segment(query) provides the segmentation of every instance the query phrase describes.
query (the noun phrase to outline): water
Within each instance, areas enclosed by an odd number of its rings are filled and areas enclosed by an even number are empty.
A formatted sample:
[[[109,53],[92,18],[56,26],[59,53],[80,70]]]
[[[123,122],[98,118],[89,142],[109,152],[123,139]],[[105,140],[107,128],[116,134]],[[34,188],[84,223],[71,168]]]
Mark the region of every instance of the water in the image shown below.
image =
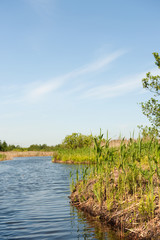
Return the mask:
[[[70,195],[69,180],[69,176],[71,169],[77,168],[79,166],[63,164],[52,163],[50,157],[34,157],[30,158],[19,158],[9,161],[0,162],[0,240],[7,239],[7,240],[16,239],[24,240],[29,239],[38,240],[42,239],[63,240],[68,240],[72,239],[76,240],[88,240],[92,239],[105,240],[105,239],[109,240],[118,239],[100,223],[85,215],[74,207],[70,205],[68,196]]]

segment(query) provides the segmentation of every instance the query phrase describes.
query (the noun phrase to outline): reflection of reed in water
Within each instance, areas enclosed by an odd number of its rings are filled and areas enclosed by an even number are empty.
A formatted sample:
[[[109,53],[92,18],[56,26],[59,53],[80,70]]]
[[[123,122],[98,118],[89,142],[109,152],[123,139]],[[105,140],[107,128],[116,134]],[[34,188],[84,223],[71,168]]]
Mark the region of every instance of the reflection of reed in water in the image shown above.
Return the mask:
[[[119,240],[120,238],[117,233],[110,229],[112,228],[108,226],[107,227],[106,223],[100,220],[95,217],[93,217],[89,214],[85,212],[79,211],[74,206],[70,205],[71,226],[72,229],[77,229],[77,232],[79,232],[81,236],[85,240],[95,239],[100,240]],[[75,221],[77,216],[78,216],[78,220],[76,221]]]

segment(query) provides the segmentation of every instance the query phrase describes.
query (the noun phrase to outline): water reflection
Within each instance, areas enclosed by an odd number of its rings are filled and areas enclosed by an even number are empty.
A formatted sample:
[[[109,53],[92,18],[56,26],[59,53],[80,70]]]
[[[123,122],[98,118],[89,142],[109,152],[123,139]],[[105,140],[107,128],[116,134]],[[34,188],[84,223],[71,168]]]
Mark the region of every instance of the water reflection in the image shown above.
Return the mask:
[[[71,205],[70,208],[70,215],[74,218],[71,218],[71,224],[72,228],[77,228],[77,232],[81,232],[82,235],[83,233],[83,239],[87,240],[91,239],[104,240],[118,240],[120,239],[116,233],[108,226],[107,227],[106,223],[99,220],[85,212],[83,212],[79,210],[75,207]],[[78,238],[76,239],[80,239],[82,238]],[[83,225],[83,230],[82,228]]]

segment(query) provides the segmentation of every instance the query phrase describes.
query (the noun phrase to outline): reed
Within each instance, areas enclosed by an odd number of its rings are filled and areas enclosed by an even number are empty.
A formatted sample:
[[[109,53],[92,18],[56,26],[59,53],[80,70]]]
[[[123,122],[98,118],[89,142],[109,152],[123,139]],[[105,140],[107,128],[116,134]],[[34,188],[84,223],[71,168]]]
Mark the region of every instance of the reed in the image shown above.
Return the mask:
[[[157,211],[160,211],[160,146],[157,139],[152,138],[147,141],[142,139],[140,136],[136,141],[131,137],[127,144],[124,139],[122,139],[119,147],[113,148],[109,147],[110,139],[107,137],[104,142],[103,135],[100,130],[100,135],[94,138],[94,154],[95,164],[83,170],[81,181],[81,189],[80,194],[86,192],[86,195],[83,196],[84,199],[88,199],[87,193],[89,184],[92,183],[91,191],[89,193],[97,204],[101,207],[104,206],[109,211],[113,212],[113,208],[121,212],[121,216],[127,212],[127,220],[130,225],[143,223],[154,218]],[[81,177],[77,177],[77,183],[80,178]],[[121,223],[123,229],[123,220]]]

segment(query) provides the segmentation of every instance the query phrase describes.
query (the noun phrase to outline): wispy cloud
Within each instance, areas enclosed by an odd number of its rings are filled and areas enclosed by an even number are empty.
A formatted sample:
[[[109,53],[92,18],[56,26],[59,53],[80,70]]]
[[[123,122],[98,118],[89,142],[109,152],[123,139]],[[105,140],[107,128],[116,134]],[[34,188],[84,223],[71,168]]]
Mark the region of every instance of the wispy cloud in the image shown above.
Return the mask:
[[[42,83],[38,86],[33,88],[28,94],[28,98],[31,100],[37,100],[44,96],[45,95],[58,89],[63,85],[69,80],[80,76],[83,75],[96,72],[103,69],[109,64],[125,53],[124,51],[117,51],[113,53],[102,59],[98,59],[98,60],[82,67],[74,70],[68,73],[53,79],[44,83]]]
[[[84,66],[78,70],[76,70],[73,72],[77,75],[85,74],[88,73],[97,71],[101,69],[102,69],[115,60],[124,54],[125,54],[125,51],[124,51],[120,50],[122,51],[117,51],[109,55],[102,59],[100,59],[92,63],[85,66]]]
[[[88,90],[83,94],[83,98],[92,98],[101,99],[117,97],[127,94],[136,90],[142,88],[142,82],[141,80],[146,76],[146,72],[142,72],[144,73],[140,73],[133,76],[128,76],[127,78],[123,79],[120,81],[113,84],[108,84],[94,87]],[[153,75],[157,75],[159,72],[160,71],[155,68],[151,70],[151,72]]]
[[[84,98],[96,98],[98,99],[111,98],[120,96],[132,91],[133,91],[140,86],[140,81],[134,80],[132,78],[131,82],[124,82],[117,84],[103,85],[96,87],[90,89],[86,91],[83,95]]]
[[[63,85],[63,83],[64,79],[62,78],[58,78],[56,79],[55,79],[46,83],[44,83],[30,90],[27,94],[27,99],[29,99],[31,101],[36,101],[40,99],[42,97],[50,92],[57,90],[59,87]]]

